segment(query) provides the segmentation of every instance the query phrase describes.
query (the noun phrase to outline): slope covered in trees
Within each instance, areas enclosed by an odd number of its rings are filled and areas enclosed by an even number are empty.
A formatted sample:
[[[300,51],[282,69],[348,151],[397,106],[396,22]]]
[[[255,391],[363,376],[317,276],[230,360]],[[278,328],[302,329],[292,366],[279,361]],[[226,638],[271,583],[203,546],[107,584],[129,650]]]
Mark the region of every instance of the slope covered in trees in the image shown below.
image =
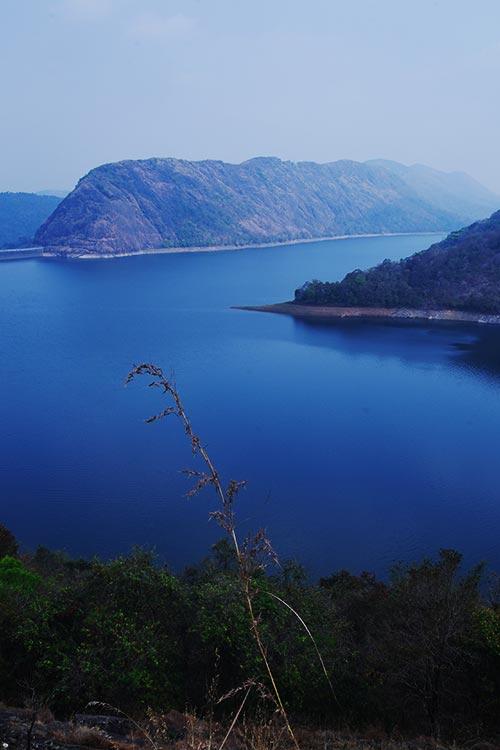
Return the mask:
[[[11,247],[26,246],[33,243],[34,236],[39,227],[50,215],[61,201],[59,197],[48,195],[41,195],[30,193],[19,193],[5,192],[0,194],[0,247]]]
[[[417,254],[397,262],[387,260],[374,268],[365,271],[356,269],[339,282],[310,281],[295,292],[295,301],[301,304],[362,307],[445,309],[490,313],[500,313],[500,210],[489,218],[452,233],[444,240]]]

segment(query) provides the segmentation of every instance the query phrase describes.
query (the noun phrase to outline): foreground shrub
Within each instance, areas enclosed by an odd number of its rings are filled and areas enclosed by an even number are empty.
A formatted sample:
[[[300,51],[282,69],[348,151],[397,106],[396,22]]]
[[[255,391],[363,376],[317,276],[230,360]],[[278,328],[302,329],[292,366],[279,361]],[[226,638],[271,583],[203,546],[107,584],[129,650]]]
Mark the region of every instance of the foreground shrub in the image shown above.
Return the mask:
[[[209,559],[175,577],[149,553],[139,550],[111,561],[84,563],[42,550],[22,561],[8,556],[0,560],[0,699],[15,706],[24,703],[28,691],[62,716],[83,710],[88,701],[104,701],[140,718],[150,710],[191,709],[205,714],[209,708],[219,720],[234,711],[242,695],[217,703],[220,697],[241,687],[251,674],[255,681],[266,678],[248,626],[248,615],[240,596],[238,573],[224,543],[218,543]],[[481,596],[482,567],[461,574],[459,554],[444,550],[437,560],[396,568],[385,582],[365,573],[357,577],[343,570],[312,584],[298,565],[286,563],[276,575],[262,572],[252,580],[255,607],[268,656],[288,710],[297,720],[336,726],[381,726],[386,733],[398,729],[414,733],[465,736],[499,730],[500,686],[499,616],[497,604]],[[319,666],[315,649],[292,611],[276,600],[277,595],[302,614],[323,657],[335,698]],[[261,692],[254,690],[245,707],[249,715],[262,709]],[[266,703],[269,718],[275,709]]]

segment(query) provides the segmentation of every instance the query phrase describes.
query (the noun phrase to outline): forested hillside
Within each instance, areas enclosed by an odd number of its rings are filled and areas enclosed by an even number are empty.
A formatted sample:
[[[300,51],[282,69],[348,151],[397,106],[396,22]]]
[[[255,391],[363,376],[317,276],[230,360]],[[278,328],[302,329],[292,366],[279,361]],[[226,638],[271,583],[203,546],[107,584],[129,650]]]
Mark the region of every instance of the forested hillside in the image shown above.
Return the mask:
[[[366,271],[358,269],[351,272],[341,282],[328,282],[316,281],[308,282],[295,292],[295,301],[302,304],[363,307],[446,309],[490,313],[500,313],[500,210],[489,218],[452,233],[444,240],[419,253],[398,262],[386,261],[375,267]]]

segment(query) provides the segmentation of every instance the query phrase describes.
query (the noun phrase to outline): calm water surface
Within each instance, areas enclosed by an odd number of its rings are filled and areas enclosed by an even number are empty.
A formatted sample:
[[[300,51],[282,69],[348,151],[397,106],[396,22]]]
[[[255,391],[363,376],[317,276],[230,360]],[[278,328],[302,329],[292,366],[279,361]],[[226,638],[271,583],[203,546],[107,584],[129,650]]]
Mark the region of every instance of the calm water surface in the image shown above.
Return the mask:
[[[238,508],[243,526],[266,525],[280,555],[299,558],[314,574],[326,574],[339,566],[383,572],[395,559],[411,560],[446,545],[463,551],[468,563],[483,559],[500,568],[499,529],[500,331],[453,325],[313,324],[282,316],[230,310],[231,305],[281,301],[308,278],[336,279],[355,267],[367,267],[385,258],[399,258],[429,245],[436,236],[357,239],[209,254],[169,255],[80,263],[25,261],[0,263],[1,446],[0,451],[1,521],[9,525],[27,548],[42,544],[80,555],[114,555],[136,544],[153,546],[175,569],[201,558],[220,534],[206,516],[213,505],[210,493],[187,501],[183,496],[189,486],[179,471],[193,462],[175,422],[144,425],[142,418],[163,408],[157,392],[138,383],[124,389],[123,380],[132,363],[149,359],[173,371],[194,424],[227,478],[246,478],[249,483]]]

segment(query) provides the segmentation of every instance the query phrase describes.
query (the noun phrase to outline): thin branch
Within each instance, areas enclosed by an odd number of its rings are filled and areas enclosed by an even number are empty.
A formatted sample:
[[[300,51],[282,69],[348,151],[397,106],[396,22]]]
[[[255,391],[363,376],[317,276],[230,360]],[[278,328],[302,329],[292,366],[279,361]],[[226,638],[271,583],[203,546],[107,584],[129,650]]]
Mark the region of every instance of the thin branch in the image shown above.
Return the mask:
[[[119,708],[102,701],[92,701],[87,704],[86,708],[95,706],[103,708],[114,711],[122,715],[134,725],[144,736],[150,743],[154,750],[160,750],[156,744],[148,733],[141,725],[125,712]]]
[[[250,685],[247,690],[239,707],[224,738],[219,746],[219,750],[222,750],[234,727],[239,717],[249,695],[252,687],[252,685]]]
[[[301,624],[312,642],[322,668],[324,674],[330,688],[333,697],[337,704],[340,705],[326,668],[323,658],[311,631],[302,617],[288,602],[271,592],[266,592],[272,597],[283,604],[286,607],[294,614]]]
[[[198,482],[189,494],[191,497],[209,483],[213,486],[222,508],[210,514],[228,534],[235,549],[244,598],[250,619],[251,630],[271,684],[277,706],[296,749],[300,749],[291,725],[260,634],[258,620],[253,607],[250,575],[254,568],[254,560],[260,552],[273,556],[272,549],[263,532],[259,532],[251,543],[245,543],[242,549],[236,533],[233,503],[238,491],[244,486],[243,482],[231,481],[227,490],[223,488],[219,475],[206,449],[200,439],[194,432],[175,384],[164,376],[162,369],[152,363],[143,363],[132,368],[124,383],[129,384],[136,376],[148,375],[154,378],[149,387],[158,387],[166,395],[170,396],[175,404],[147,421],[154,421],[170,414],[175,414],[180,420],[191,446],[193,454],[199,454],[207,467],[208,474],[188,472],[198,477]]]

